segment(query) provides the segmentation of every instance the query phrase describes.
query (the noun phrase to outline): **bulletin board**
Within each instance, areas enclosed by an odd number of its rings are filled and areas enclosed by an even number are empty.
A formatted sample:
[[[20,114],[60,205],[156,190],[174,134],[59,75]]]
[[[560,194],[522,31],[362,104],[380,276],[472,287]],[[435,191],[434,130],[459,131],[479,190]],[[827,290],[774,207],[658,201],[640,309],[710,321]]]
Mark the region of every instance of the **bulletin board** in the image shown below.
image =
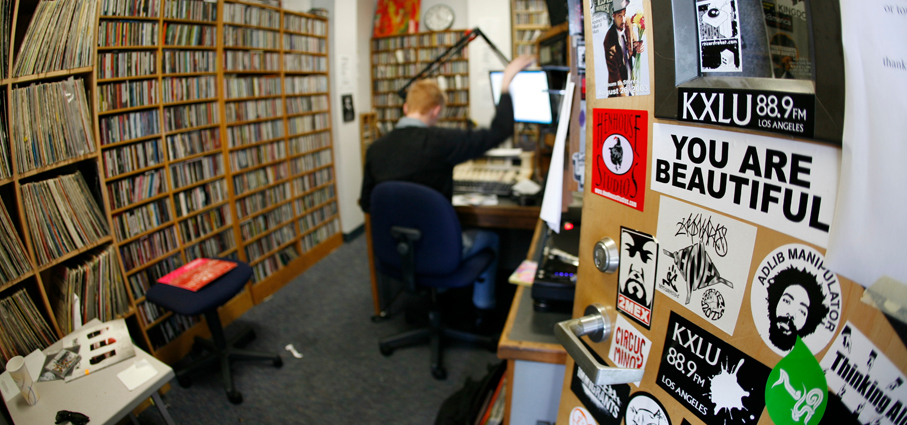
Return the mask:
[[[824,260],[834,213],[840,158],[840,130],[832,125],[843,122],[843,80],[828,52],[840,51],[840,18],[833,16],[838,6],[796,1],[798,8],[810,11],[813,49],[810,76],[780,78],[769,54],[752,70],[743,62],[743,71],[701,71],[702,52],[679,52],[683,44],[699,44],[697,6],[704,6],[700,13],[726,6],[728,1],[660,2],[654,11],[651,1],[589,0],[584,3],[587,62],[586,159],[580,258],[573,317],[582,317],[588,304],[604,305],[613,328],[611,337],[602,343],[580,338],[598,362],[614,367],[643,368],[645,372],[640,382],[598,386],[568,357],[557,423],[582,424],[895,424],[907,423],[907,350],[886,315],[863,301],[864,288],[827,267]],[[747,94],[782,97],[800,95],[811,96],[817,104],[811,137],[726,123],[685,121],[679,117],[683,89],[736,89],[738,102]],[[625,51],[626,66],[642,65],[653,88],[616,96],[594,96],[597,87],[634,85],[610,81],[594,51],[606,58],[606,36],[621,10],[631,10],[645,18],[644,52]],[[791,14],[792,1],[734,1],[740,48],[758,49],[744,28],[766,18],[771,8]],[[592,247],[604,237],[611,237],[619,248],[620,265],[615,273],[601,273],[594,265]],[[711,22],[708,36],[723,35],[720,20]],[[730,105],[735,93],[727,90],[723,105]],[[684,67],[693,54],[695,73]],[[776,85],[758,86],[775,79]]]

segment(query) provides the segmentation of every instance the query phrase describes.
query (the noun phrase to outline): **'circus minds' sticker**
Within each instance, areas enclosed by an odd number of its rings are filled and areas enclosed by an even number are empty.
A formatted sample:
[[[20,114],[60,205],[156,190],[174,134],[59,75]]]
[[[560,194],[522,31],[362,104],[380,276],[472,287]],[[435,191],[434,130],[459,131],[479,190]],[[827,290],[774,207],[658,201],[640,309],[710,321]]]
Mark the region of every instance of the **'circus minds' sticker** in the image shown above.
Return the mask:
[[[617,315],[616,322],[614,328],[612,342],[610,346],[608,357],[617,367],[635,369],[645,369],[651,347],[651,341],[622,316]],[[641,382],[638,381],[633,384],[639,386]]]
[[[658,290],[728,334],[733,335],[739,313],[745,294],[757,230],[753,226],[669,197],[661,196],[660,200],[657,233],[659,252],[658,270],[655,281]]]
[[[627,404],[627,408],[625,416],[625,425],[671,425],[670,419],[661,403],[650,394],[643,392],[638,392],[633,394]]]
[[[812,352],[816,354],[826,347],[835,335],[839,323],[842,304],[838,276],[826,268],[824,256],[810,246],[799,244],[789,244],[777,248],[763,259],[756,271],[751,287],[751,309],[755,327],[766,344],[777,354],[785,356],[794,346],[798,335]]]
[[[706,423],[749,425],[757,423],[765,405],[765,386],[771,369],[672,311],[670,317],[661,361],[656,380],[658,385],[673,397],[682,405]]]

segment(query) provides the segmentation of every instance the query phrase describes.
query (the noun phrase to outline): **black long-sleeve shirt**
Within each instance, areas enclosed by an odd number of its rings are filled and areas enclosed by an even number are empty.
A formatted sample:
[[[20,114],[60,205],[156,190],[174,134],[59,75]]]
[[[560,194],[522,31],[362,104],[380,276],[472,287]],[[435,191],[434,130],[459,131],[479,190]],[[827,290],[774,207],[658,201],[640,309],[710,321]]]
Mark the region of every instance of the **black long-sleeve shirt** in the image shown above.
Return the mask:
[[[367,151],[360,198],[360,206],[364,212],[369,212],[371,191],[376,185],[385,181],[407,181],[421,184],[437,190],[450,200],[453,193],[453,167],[459,163],[482,156],[488,150],[500,144],[513,135],[514,123],[512,97],[507,93],[502,93],[490,128],[466,130],[431,127],[410,127],[396,128],[373,143]]]

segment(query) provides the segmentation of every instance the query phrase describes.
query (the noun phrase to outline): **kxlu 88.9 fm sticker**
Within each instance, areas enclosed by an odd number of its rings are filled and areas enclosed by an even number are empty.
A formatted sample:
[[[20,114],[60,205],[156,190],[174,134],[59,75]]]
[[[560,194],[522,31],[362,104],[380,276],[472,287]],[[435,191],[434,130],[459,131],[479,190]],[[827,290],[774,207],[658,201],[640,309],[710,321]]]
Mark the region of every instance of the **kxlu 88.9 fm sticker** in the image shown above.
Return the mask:
[[[691,412],[708,424],[756,424],[765,406],[764,388],[771,369],[674,312],[671,312],[661,361],[656,379],[657,384]]]

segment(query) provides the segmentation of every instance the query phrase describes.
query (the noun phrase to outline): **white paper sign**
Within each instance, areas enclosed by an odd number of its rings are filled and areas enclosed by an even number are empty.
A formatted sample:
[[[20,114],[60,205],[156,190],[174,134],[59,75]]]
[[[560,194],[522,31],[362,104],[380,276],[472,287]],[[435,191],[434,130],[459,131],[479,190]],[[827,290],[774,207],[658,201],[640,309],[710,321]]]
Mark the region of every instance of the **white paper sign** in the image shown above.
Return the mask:
[[[828,243],[829,228],[833,220],[841,152],[830,146],[735,132],[665,124],[653,124],[653,151],[651,189],[777,230],[824,248]]]
[[[903,1],[863,0],[859,1],[840,1],[844,57],[845,95],[843,134],[843,157],[839,198],[827,254],[832,269],[866,287],[886,275],[907,284],[907,263],[904,259],[904,241],[907,237],[907,220],[903,219],[907,206],[907,169],[904,165],[907,149],[905,138],[907,130],[907,44],[907,4]],[[860,17],[871,17],[870,24]]]
[[[840,397],[844,405],[852,412],[858,415],[859,422],[865,424],[903,424],[907,417],[907,378],[882,352],[851,323],[847,322],[827,352],[820,364],[825,373],[829,389]]]
[[[639,369],[644,369],[649,356],[649,352],[651,348],[651,341],[647,338],[628,321],[618,314],[613,333],[613,339],[609,350],[608,357],[617,367]],[[641,383],[638,381],[633,383],[638,387]]]
[[[656,236],[660,244],[656,285],[658,290],[730,335],[733,334],[746,289],[757,229],[753,226],[662,195],[660,200],[657,232]]]

